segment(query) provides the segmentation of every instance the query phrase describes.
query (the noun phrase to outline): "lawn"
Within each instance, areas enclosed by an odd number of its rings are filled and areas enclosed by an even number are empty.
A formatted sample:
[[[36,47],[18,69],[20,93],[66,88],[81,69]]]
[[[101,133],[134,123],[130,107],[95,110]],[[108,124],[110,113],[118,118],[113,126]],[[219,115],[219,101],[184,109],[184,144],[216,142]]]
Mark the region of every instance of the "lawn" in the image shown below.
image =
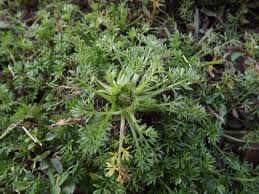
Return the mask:
[[[255,194],[259,192],[259,19],[259,3],[255,0],[227,0],[223,1],[195,0],[68,0],[0,0],[0,7],[0,193],[38,194],[125,194],[137,193],[164,194]]]

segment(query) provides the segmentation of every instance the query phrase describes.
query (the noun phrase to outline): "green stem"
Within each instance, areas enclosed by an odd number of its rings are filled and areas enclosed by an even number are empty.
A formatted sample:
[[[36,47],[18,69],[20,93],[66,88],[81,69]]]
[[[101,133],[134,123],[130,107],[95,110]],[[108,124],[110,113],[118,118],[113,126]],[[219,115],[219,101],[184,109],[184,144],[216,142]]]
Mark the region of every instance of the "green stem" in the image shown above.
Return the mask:
[[[156,62],[150,66],[142,78],[137,88],[136,89],[136,95],[140,95],[145,88],[151,80],[154,74],[155,74],[159,64],[157,63],[159,62]]]
[[[248,182],[252,182],[256,181],[256,178],[252,179],[254,178],[242,178],[236,177],[232,177],[232,180],[236,180],[244,182],[244,181]]]
[[[159,82],[161,83],[158,83],[155,85],[144,90],[143,93],[150,92],[158,88],[163,84],[165,83],[163,82]]]
[[[167,189],[169,193],[172,193],[172,191],[168,185],[160,178],[158,180],[160,181],[163,186]]]
[[[224,133],[229,134],[246,134],[251,132],[253,131],[234,131],[228,130],[224,130]]]
[[[213,65],[217,64],[221,64],[225,62],[225,60],[219,59],[221,60],[208,61],[202,62],[202,66]]]
[[[139,124],[138,124],[136,119],[133,113],[128,113],[128,115],[127,119],[129,123],[131,130],[133,130],[135,133],[136,131],[142,141],[141,142],[147,146],[151,148],[150,144],[148,142],[141,132]],[[136,137],[136,138],[134,137],[137,140],[137,135]]]
[[[253,144],[259,143],[259,142],[253,141],[251,142],[240,139],[226,134],[223,134],[223,138],[224,137],[234,142],[241,143],[255,143]]]
[[[133,113],[129,113],[129,119],[133,126],[133,127],[137,132],[140,137],[144,137],[143,136],[140,130],[139,129],[139,124],[138,124],[136,119]]]
[[[122,113],[121,117],[120,130],[119,144],[118,153],[118,160],[117,162],[119,166],[121,163],[121,156],[122,150],[123,146],[122,148],[124,136],[125,122],[126,120],[124,115]]]
[[[161,94],[162,93],[163,93],[170,90],[179,85],[180,85],[186,81],[188,80],[183,80],[181,81],[180,81],[176,83],[170,85],[166,87],[159,89],[155,91],[150,91],[152,92],[147,93],[147,96],[154,97]]]
[[[140,148],[137,135],[132,122],[130,117],[130,113],[126,113],[125,115],[129,124],[133,137],[136,142],[136,147],[139,149]]]
[[[110,95],[112,95],[112,88],[106,84],[96,78],[95,77],[95,81],[96,85],[97,85],[101,88],[105,89],[108,93]]]
[[[247,143],[245,141],[238,138],[236,138],[226,134],[223,134],[223,138],[224,136],[225,138],[238,143]]]
[[[75,78],[75,80],[79,82],[80,86],[86,89],[86,90],[90,90],[91,92],[91,90],[98,95],[102,97],[111,103],[113,103],[113,101],[111,97],[112,96],[110,96],[106,94],[102,91],[99,91],[93,88],[89,85],[78,78]]]

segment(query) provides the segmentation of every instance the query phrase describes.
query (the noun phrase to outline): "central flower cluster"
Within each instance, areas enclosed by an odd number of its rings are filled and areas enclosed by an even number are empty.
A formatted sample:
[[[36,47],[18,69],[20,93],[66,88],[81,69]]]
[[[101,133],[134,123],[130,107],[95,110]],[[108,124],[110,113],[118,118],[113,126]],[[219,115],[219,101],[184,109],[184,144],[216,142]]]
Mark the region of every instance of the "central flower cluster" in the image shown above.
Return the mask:
[[[117,94],[116,97],[116,103],[118,107],[125,108],[131,106],[134,100],[134,95],[133,88],[134,88],[132,84],[127,84],[123,86]]]

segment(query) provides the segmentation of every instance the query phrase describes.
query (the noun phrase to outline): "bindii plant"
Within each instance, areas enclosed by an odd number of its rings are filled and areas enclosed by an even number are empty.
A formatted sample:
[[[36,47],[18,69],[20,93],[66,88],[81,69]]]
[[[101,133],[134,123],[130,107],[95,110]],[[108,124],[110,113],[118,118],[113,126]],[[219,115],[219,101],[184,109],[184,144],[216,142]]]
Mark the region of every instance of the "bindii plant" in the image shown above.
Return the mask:
[[[101,97],[104,101],[105,111],[98,111],[104,118],[105,123],[112,122],[112,117],[119,117],[120,121],[118,142],[111,148],[114,150],[117,146],[117,151],[112,151],[108,152],[111,156],[106,163],[107,176],[112,176],[116,170],[118,173],[118,181],[123,182],[131,177],[127,173],[128,169],[123,166],[124,160],[133,160],[133,162],[143,173],[151,168],[154,163],[161,159],[162,150],[157,141],[158,134],[154,127],[142,122],[141,119],[136,119],[137,115],[146,113],[170,114],[174,111],[174,107],[184,102],[185,98],[178,96],[173,97],[173,92],[176,95],[179,90],[191,90],[190,85],[202,81],[201,77],[192,67],[180,68],[176,68],[165,65],[162,56],[155,51],[155,47],[160,50],[164,46],[151,36],[142,40],[148,45],[144,47],[138,46],[134,46],[127,51],[132,52],[131,64],[123,64],[120,71],[113,68],[107,70],[104,81],[99,80],[97,77],[93,77],[88,84],[77,78],[79,85],[84,87],[86,91],[92,93],[91,97]],[[139,57],[137,52],[144,49],[144,55]],[[105,133],[103,139],[98,136],[96,140],[103,141],[107,135]],[[84,148],[87,152],[91,151],[86,143]],[[94,153],[99,147],[93,146]],[[95,117],[95,115],[90,114],[89,117]],[[88,130],[93,130],[92,133],[96,133],[93,128]],[[105,127],[112,124],[105,124]],[[117,52],[116,57],[120,57]],[[92,138],[91,142],[96,141]],[[99,130],[107,130],[104,128]],[[125,136],[127,140],[124,142]],[[196,107],[202,109],[201,107]]]

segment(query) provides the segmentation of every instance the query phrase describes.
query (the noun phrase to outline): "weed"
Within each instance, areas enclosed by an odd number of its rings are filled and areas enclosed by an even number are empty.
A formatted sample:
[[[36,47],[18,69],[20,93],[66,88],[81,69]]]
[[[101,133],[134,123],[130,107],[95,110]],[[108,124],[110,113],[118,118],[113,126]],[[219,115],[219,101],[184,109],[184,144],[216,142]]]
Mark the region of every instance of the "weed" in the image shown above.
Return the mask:
[[[258,33],[250,28],[256,20],[252,3],[226,2],[189,1],[175,2],[173,9],[167,1],[78,1],[58,1],[4,1],[0,2],[0,140],[0,191],[4,193],[144,193],[256,193],[259,189],[257,158],[252,156],[257,149],[258,135]]]

